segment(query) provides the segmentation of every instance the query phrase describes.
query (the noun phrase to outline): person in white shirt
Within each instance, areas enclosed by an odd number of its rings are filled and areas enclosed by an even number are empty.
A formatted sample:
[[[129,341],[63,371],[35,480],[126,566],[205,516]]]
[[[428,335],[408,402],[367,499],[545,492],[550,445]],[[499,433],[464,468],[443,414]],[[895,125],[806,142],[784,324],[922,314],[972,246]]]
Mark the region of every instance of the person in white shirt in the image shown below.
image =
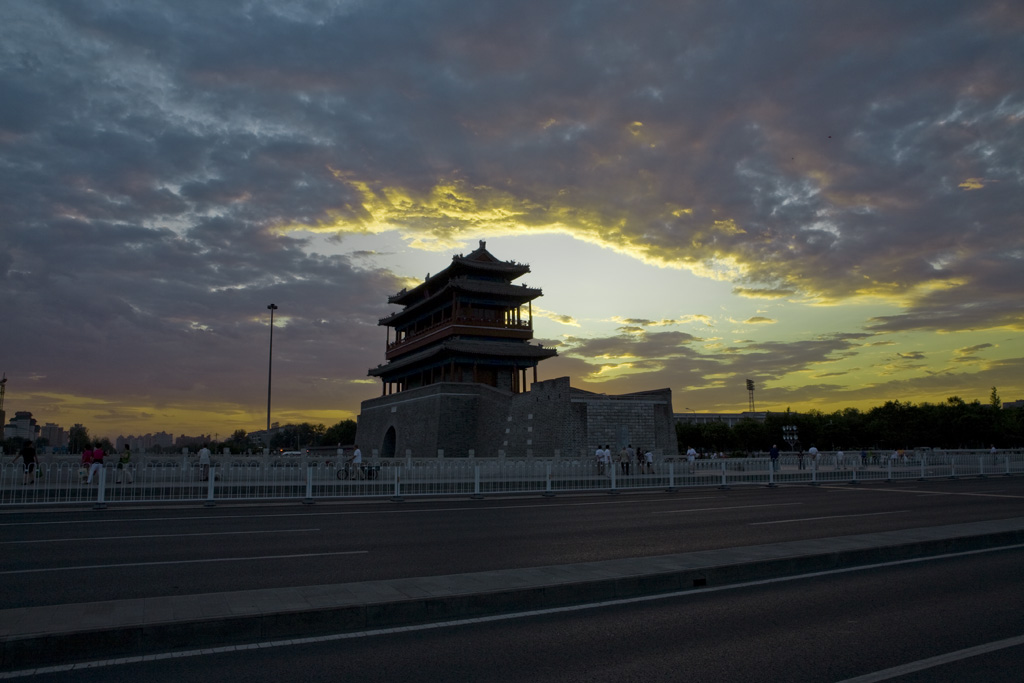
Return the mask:
[[[844,464],[845,454],[841,449],[836,452],[836,469],[845,469],[845,462]]]
[[[598,445],[595,451],[595,457],[597,465],[597,469],[598,475],[602,475],[605,473],[605,469],[604,450],[602,446]]]
[[[363,460],[361,451],[357,445],[355,445],[353,455],[350,459],[353,467],[352,477],[360,479],[365,479],[365,472],[363,471],[362,464]]]
[[[813,444],[808,451],[808,455],[810,459],[812,464],[812,468],[817,469],[819,451]]]
[[[693,473],[695,468],[695,460],[697,454],[695,450],[692,446],[687,449],[686,455],[690,474]]]
[[[648,473],[653,473],[653,455],[652,450],[648,449],[644,453],[644,459],[645,463]]]
[[[203,448],[199,452],[199,462],[201,469],[201,481],[207,481],[209,477],[209,472],[211,464],[211,452],[208,447],[204,444]]]

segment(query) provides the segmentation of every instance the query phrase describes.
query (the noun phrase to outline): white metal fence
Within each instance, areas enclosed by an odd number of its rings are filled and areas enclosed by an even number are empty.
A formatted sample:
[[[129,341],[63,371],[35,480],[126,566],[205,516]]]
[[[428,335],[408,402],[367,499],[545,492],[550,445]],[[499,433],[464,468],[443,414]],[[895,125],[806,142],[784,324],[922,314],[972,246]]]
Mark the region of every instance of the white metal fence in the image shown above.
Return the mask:
[[[688,487],[725,487],[812,484],[854,484],[865,482],[1024,474],[1024,450],[1004,450],[993,454],[984,450],[935,453],[909,452],[901,457],[850,454],[840,461],[832,454],[819,456],[817,461],[785,454],[774,468],[769,458],[700,459],[690,463],[684,458],[670,458],[644,468],[633,462],[625,472],[617,462],[604,469],[592,460],[442,460],[430,461],[378,460],[358,469],[329,461],[253,456],[216,456],[208,472],[190,458],[146,456],[123,470],[108,462],[90,483],[86,483],[87,473],[70,459],[40,463],[34,473],[26,473],[21,463],[0,465],[0,506],[78,504],[105,505],[136,502],[201,502],[208,505],[233,501],[301,500],[305,502],[356,497],[401,499],[406,496],[459,496],[478,497],[501,494],[584,492],[650,489],[673,490]]]

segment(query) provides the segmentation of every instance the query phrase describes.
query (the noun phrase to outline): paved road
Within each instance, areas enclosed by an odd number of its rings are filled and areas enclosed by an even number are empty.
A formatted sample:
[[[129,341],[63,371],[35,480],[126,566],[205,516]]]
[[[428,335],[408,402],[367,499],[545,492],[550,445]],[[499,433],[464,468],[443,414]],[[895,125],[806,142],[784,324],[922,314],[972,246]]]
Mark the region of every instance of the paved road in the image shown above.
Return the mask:
[[[287,586],[311,585],[549,565],[664,554],[1013,517],[1024,511],[1024,477],[875,485],[692,490],[675,493],[506,498],[471,501],[466,499],[363,503],[202,508],[177,507],[63,511],[31,510],[0,514],[0,580],[4,585],[0,608]]]
[[[410,630],[125,665],[105,663],[96,668],[36,677],[37,681],[216,681],[220,683],[293,680],[314,681],[461,681],[589,683],[674,680],[723,682],[769,680],[800,682],[842,681],[871,674],[903,683],[978,680],[996,683],[1019,681],[1024,644],[1024,582],[1019,581],[1024,549],[1007,550],[740,586],[585,609],[561,610],[542,615]],[[992,651],[965,659],[963,649],[994,644]],[[886,669],[909,666],[910,673],[899,677]]]

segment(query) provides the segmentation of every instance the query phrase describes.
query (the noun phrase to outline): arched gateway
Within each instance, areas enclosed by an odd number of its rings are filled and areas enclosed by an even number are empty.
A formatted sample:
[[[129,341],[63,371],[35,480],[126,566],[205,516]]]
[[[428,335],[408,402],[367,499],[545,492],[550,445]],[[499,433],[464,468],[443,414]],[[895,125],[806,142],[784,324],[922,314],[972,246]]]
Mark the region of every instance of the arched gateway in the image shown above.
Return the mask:
[[[386,458],[394,458],[396,453],[396,434],[395,427],[389,427],[384,436],[381,451],[381,457]]]

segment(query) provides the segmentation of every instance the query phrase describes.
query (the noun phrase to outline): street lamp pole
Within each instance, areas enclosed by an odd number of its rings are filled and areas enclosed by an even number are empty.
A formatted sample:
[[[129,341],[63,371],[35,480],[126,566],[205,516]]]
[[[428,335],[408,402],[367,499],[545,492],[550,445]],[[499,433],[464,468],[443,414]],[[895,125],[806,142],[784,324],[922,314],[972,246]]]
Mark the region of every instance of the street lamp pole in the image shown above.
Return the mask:
[[[273,341],[274,312],[279,307],[272,303],[267,308],[271,311],[270,330],[270,342],[268,368],[268,389],[267,412],[267,420],[266,431],[267,445],[269,448],[270,438],[271,400],[272,361]]]

